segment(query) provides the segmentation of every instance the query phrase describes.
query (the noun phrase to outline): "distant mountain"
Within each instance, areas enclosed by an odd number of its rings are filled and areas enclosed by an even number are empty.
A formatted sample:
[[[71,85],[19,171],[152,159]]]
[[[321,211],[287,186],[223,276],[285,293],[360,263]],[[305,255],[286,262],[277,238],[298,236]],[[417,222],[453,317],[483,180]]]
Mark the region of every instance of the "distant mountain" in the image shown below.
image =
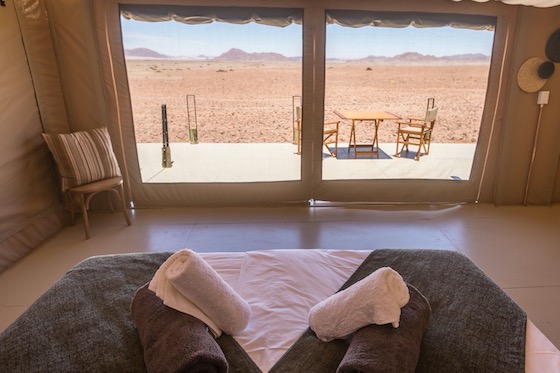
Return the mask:
[[[407,52],[402,54],[394,56],[395,57],[390,58],[390,60],[396,61],[400,61],[421,62],[432,62],[437,60],[439,59],[435,56],[431,55],[425,55],[415,52]]]
[[[292,59],[278,53],[270,52],[252,53],[248,53],[242,50],[235,48],[233,48],[215,58],[212,60],[225,61],[260,61],[275,62],[292,61]]]
[[[459,55],[456,55],[440,57],[443,59],[453,60],[458,61],[463,61],[484,62],[490,62],[490,56],[482,54],[463,54]]]
[[[446,64],[452,64],[456,65],[465,64],[477,64],[490,62],[490,56],[482,54],[464,54],[438,57],[431,55],[425,55],[415,52],[407,52],[391,57],[379,56],[371,55],[361,59],[356,60],[334,59],[328,59],[329,62],[365,62],[377,65],[389,64],[400,65]],[[162,59],[177,58],[191,60],[235,61],[248,62],[278,62],[301,61],[301,57],[287,57],[279,53],[271,52],[249,53],[237,48],[233,48],[217,57],[212,58],[208,56],[202,55],[195,57],[174,57],[162,54],[148,48],[137,48],[133,49],[125,49],[125,56],[131,58]]]
[[[157,59],[165,58],[169,58],[169,56],[161,54],[157,52],[147,48],[136,48],[134,49],[125,49],[125,56],[127,57],[148,58],[159,58]]]
[[[371,55],[357,61],[369,62],[376,64],[401,64],[408,65],[406,64],[414,65],[427,63],[434,64],[440,63],[443,64],[460,64],[465,63],[469,64],[478,63],[487,63],[491,60],[489,56],[481,54],[464,54],[438,57],[431,55],[425,55],[415,52],[406,52],[393,57],[375,56]]]

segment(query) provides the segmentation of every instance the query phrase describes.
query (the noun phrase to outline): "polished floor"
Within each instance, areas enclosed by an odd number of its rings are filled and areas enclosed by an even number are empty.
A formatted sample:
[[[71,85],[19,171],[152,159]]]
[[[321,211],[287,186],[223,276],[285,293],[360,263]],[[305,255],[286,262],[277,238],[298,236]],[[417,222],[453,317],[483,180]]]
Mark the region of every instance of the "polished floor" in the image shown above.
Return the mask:
[[[121,213],[91,213],[91,239],[84,240],[83,226],[78,224],[65,229],[0,275],[0,331],[4,329],[47,289],[75,264],[89,256],[118,253],[168,251],[189,248],[201,252],[217,251],[221,252],[276,249],[348,249],[371,250],[381,248],[417,248],[453,250],[463,253],[469,257],[527,312],[528,316],[556,346],[560,346],[560,234],[560,206],[502,206],[472,205],[388,206],[302,206],[151,209],[136,209],[133,213],[133,226],[127,227]]]

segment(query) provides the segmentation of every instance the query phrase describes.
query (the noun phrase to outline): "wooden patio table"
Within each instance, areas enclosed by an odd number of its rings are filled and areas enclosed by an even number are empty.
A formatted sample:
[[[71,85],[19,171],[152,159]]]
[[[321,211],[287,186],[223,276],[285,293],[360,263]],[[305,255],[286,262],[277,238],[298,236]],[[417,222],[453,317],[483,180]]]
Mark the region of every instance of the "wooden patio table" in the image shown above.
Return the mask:
[[[340,110],[335,110],[334,113],[344,120],[351,120],[351,130],[348,151],[349,152],[352,146],[354,149],[354,158],[357,158],[358,153],[376,155],[379,159],[378,136],[378,128],[380,123],[384,120],[397,120],[401,117],[390,112],[373,110],[373,111]],[[357,144],[356,137],[356,122],[361,122],[363,121],[370,121],[374,123],[375,129],[372,144]],[[359,150],[359,148],[365,148],[368,150]]]

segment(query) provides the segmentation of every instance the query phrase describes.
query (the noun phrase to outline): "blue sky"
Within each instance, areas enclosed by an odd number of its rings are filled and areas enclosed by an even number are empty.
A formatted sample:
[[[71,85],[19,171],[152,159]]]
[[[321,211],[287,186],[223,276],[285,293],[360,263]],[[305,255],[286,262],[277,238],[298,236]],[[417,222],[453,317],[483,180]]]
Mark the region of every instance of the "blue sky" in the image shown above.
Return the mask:
[[[145,47],[166,55],[193,57],[202,55],[212,57],[217,56],[232,48],[238,48],[250,53],[257,52],[275,52],[290,57],[301,57],[302,45],[302,26],[296,24],[284,28],[260,25],[253,23],[242,25],[214,22],[210,24],[188,25],[173,21],[163,22],[144,22],[122,19],[123,38],[125,49]],[[441,56],[474,53],[491,54],[494,32],[446,27],[432,28],[417,28],[413,27],[401,28],[368,27],[352,28],[335,25],[327,25],[327,57],[350,59],[362,58],[371,55],[391,57],[406,52],[416,52],[427,55]]]

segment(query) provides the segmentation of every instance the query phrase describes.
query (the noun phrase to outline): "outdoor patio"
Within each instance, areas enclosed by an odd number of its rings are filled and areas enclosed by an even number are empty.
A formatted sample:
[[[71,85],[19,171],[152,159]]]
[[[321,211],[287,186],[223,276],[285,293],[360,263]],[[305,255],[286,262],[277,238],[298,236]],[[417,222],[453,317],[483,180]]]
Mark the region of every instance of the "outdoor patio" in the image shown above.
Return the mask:
[[[172,165],[169,169],[162,167],[162,145],[154,143],[137,144],[142,180],[147,183],[182,183],[247,182],[291,181],[300,179],[301,169],[300,164],[301,156],[297,154],[297,145],[285,143],[218,144],[210,143],[191,144],[187,143],[170,143]],[[372,179],[438,179],[469,180],[476,144],[446,144],[432,143],[429,155],[422,155],[419,161],[413,160],[415,153],[404,154],[401,158],[394,157],[397,144],[391,143],[380,144],[380,157],[360,155],[356,160],[352,149],[349,153],[347,144],[338,147],[338,158],[331,157],[325,148],[323,152],[323,180]]]

